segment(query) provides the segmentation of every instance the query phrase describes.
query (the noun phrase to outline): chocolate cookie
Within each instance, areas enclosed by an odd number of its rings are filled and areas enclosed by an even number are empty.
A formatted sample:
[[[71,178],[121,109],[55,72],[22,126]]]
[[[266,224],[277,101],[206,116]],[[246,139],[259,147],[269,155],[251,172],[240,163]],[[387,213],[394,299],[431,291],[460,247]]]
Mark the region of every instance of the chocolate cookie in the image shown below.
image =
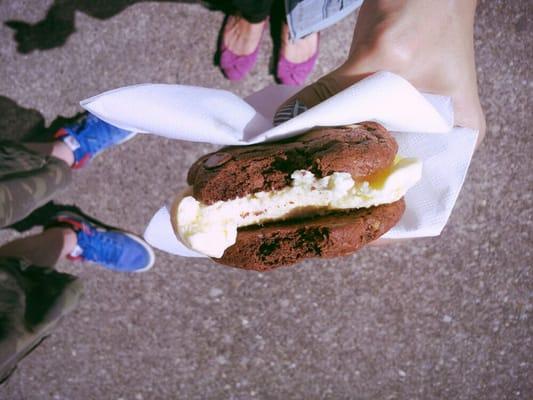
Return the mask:
[[[220,201],[225,201],[257,192],[279,190],[290,184],[292,173],[296,170],[307,170],[313,173],[319,178],[330,175],[334,172],[348,172],[356,180],[370,175],[389,166],[393,161],[397,151],[397,143],[384,127],[374,122],[365,122],[360,124],[342,127],[326,128],[317,128],[298,137],[279,142],[247,146],[227,147],[203,157],[194,163],[189,171],[187,181],[193,188],[194,197],[205,204],[210,204]]]
[[[236,243],[225,251],[223,257],[214,261],[240,268],[261,271],[267,271],[281,266],[293,264],[308,258],[320,257],[327,258],[347,255],[357,250],[366,244],[377,239],[395,225],[401,217],[405,208],[404,200],[402,199],[393,203],[369,208],[337,212],[327,215],[297,220],[290,220],[266,224],[262,226],[252,226],[239,229]]]

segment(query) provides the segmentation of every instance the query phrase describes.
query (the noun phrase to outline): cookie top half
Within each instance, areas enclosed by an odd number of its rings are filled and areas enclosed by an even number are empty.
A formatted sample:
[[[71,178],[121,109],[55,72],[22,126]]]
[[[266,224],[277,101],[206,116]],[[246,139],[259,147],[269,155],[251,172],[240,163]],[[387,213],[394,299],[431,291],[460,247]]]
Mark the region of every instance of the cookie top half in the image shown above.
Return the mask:
[[[306,170],[312,172],[318,179],[336,172],[345,172],[350,174],[356,181],[385,169],[393,163],[398,147],[394,138],[383,126],[374,122],[364,122],[359,124],[339,127],[317,128],[299,136],[282,141],[248,146],[236,146],[226,147],[216,152],[205,155],[196,161],[189,170],[187,180],[192,187],[194,198],[206,204],[212,204],[218,201],[225,201],[259,192],[280,190],[291,184],[291,174],[297,170]]]

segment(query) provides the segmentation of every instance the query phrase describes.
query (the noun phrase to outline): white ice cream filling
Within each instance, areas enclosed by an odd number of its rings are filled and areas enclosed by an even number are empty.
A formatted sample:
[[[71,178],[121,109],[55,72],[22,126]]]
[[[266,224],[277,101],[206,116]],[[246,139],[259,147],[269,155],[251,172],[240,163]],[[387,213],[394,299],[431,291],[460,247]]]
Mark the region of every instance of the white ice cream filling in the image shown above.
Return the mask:
[[[210,205],[202,204],[191,196],[184,197],[179,204],[177,218],[179,235],[184,243],[192,249],[211,257],[220,258],[226,249],[236,242],[237,228],[283,219],[297,215],[314,213],[331,210],[335,210],[365,208],[395,202],[405,195],[408,189],[416,184],[421,178],[422,164],[419,160],[411,158],[397,158],[391,167],[361,182],[355,182],[349,173],[340,172],[318,179],[310,171],[300,170],[293,172],[291,185],[281,190],[255,193],[228,201],[220,201]]]

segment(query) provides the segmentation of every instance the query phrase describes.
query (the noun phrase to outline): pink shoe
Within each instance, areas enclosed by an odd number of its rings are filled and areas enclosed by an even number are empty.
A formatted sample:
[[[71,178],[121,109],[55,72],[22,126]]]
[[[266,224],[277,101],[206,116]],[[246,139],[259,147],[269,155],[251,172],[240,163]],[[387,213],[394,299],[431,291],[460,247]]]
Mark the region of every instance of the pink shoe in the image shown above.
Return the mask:
[[[236,81],[242,79],[253,67],[257,61],[258,53],[262,37],[259,41],[257,46],[251,54],[245,55],[238,55],[234,53],[225,45],[223,34],[222,32],[219,66],[224,74],[229,80]],[[265,22],[262,35],[267,24]]]
[[[317,39],[317,48],[314,54],[307,60],[301,63],[293,63],[287,60],[281,52],[279,58],[277,66],[277,77],[280,82],[287,85],[302,85],[313,70],[315,64],[318,57],[319,49],[319,36]]]

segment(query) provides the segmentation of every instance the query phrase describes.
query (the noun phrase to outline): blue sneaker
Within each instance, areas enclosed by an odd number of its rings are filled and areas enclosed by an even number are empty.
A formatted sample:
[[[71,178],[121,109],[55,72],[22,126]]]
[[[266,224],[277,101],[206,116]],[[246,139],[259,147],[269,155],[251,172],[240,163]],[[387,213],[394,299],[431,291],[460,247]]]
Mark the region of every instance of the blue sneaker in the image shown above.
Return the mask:
[[[77,244],[75,248],[67,257],[72,260],[79,260],[86,261],[98,264],[112,270],[122,272],[142,272],[148,270],[153,266],[155,259],[154,253],[150,246],[137,236],[118,230],[108,229],[91,222],[86,218],[76,213],[64,211],[57,214],[54,218],[55,222],[67,224],[76,232],[77,238]]]
[[[73,169],[77,169],[82,167],[101,152],[110,147],[125,142],[137,134],[135,132],[131,132],[118,128],[103,121],[91,114],[89,114],[84,118],[80,122],[60,129],[55,133],[54,137],[62,141],[73,151],[74,159]]]

